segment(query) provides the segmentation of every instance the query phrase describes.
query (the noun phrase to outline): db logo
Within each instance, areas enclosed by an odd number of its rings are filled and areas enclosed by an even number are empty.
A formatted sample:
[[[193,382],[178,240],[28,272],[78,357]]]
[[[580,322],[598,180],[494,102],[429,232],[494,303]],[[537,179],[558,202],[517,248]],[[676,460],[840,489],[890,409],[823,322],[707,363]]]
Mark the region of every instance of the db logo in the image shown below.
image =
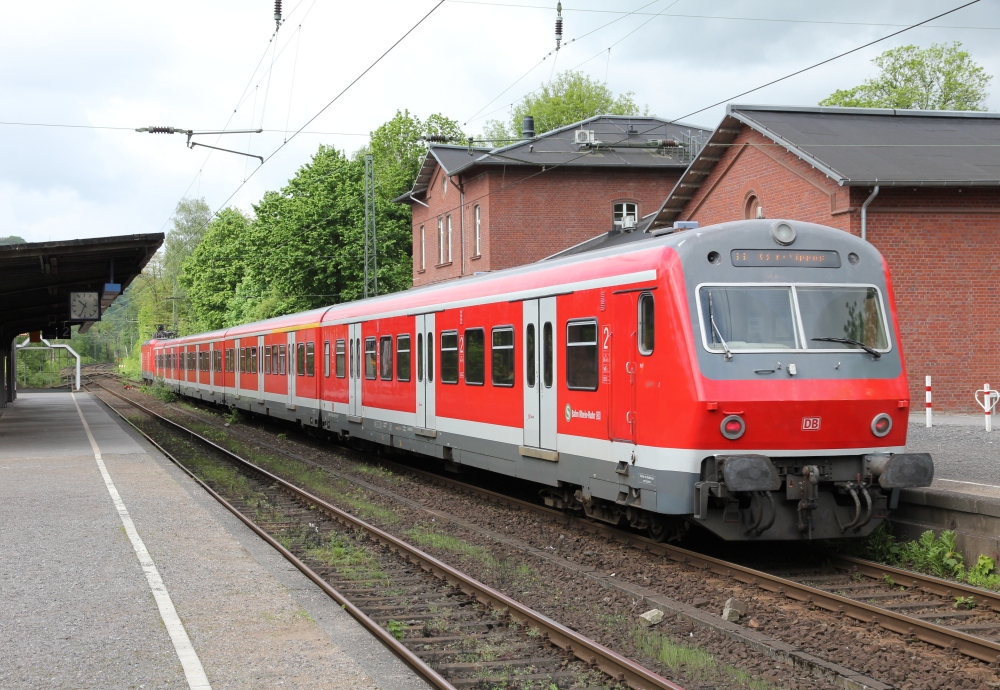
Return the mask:
[[[802,430],[807,431],[815,431],[820,429],[821,423],[821,417],[804,417],[802,420]]]

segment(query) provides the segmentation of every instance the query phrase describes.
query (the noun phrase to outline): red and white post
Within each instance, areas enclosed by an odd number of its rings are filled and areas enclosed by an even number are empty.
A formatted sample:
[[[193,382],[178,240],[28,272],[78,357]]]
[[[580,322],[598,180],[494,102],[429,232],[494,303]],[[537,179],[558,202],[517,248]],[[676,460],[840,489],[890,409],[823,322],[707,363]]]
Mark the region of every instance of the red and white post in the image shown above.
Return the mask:
[[[926,386],[926,428],[932,428],[932,387],[931,376],[927,375],[925,384]]]
[[[985,418],[985,432],[991,432],[992,428],[992,412],[997,403],[1000,398],[1000,391],[992,390],[987,382],[982,389],[978,390],[975,397],[977,401],[984,410]],[[982,398],[980,401],[980,394],[982,394]]]

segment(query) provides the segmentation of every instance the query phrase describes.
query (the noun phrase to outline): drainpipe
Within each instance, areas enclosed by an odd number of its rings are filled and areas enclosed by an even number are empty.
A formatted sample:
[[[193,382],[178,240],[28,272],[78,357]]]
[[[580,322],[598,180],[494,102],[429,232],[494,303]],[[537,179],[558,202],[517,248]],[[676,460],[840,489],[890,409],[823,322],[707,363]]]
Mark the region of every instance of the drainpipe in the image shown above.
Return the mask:
[[[460,277],[464,277],[465,273],[466,252],[465,251],[465,207],[464,184],[457,183],[452,180],[453,184],[459,189],[460,193],[460,246],[461,254]]]
[[[875,185],[873,192],[863,204],[861,208],[861,239],[867,241],[866,235],[867,207],[878,194],[879,192],[879,185]]]

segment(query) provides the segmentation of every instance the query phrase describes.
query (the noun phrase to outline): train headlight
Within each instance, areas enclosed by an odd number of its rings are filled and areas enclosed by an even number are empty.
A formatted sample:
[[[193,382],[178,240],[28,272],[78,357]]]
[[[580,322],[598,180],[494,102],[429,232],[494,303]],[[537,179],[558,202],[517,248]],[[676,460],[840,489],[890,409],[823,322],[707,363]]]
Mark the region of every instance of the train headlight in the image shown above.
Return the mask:
[[[796,231],[791,225],[786,222],[778,222],[771,227],[771,237],[780,245],[787,246],[793,243],[796,238]]]
[[[881,438],[887,435],[891,431],[892,425],[892,419],[887,414],[883,413],[873,418],[871,425],[871,430],[874,435]]]
[[[729,415],[722,420],[720,427],[720,431],[724,437],[731,440],[735,440],[739,438],[744,434],[746,426],[744,421],[739,415]]]

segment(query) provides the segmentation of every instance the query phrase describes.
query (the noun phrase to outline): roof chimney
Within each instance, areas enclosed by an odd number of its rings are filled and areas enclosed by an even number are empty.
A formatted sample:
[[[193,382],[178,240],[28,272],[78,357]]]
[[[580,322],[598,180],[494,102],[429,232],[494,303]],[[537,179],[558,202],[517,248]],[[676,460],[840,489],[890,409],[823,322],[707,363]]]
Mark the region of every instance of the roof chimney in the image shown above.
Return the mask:
[[[523,118],[522,131],[522,139],[533,139],[535,135],[534,121],[533,116],[527,115]]]

